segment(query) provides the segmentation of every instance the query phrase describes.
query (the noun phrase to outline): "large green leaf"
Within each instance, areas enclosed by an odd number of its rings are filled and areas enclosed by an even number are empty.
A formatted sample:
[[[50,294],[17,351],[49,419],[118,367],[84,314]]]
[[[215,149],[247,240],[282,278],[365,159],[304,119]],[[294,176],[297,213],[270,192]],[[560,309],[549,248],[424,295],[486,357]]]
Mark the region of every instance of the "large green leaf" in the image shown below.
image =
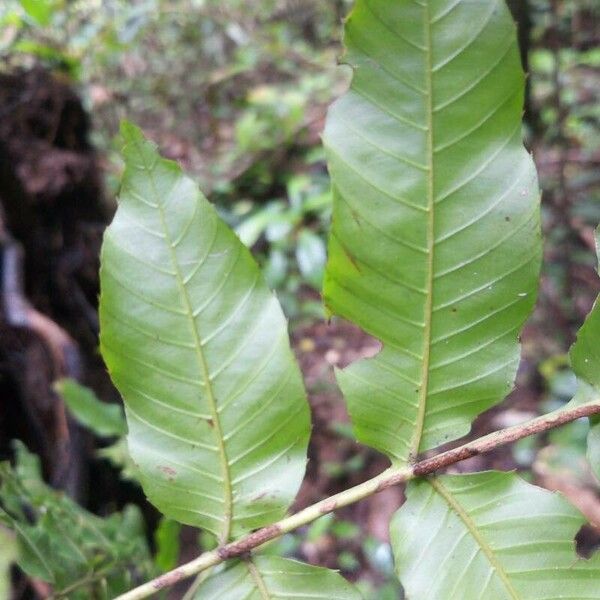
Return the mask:
[[[184,176],[176,163],[162,159],[137,128],[127,124],[123,126],[125,167],[118,211],[104,238],[101,261],[101,349],[112,377],[124,399],[129,430],[128,441],[133,460],[138,464],[142,485],[150,501],[170,518],[210,530],[223,541],[281,517],[291,503],[304,473],[309,426],[309,414],[301,376],[290,349],[286,322],[277,301],[269,290],[249,252],[226,225],[188,177]]]
[[[584,521],[581,515],[559,495],[526,483],[511,473],[487,472],[475,474],[442,477],[410,483],[407,492],[407,503],[396,513],[391,525],[391,534],[397,572],[410,600],[422,600],[588,600],[600,598],[600,555],[586,561],[576,556],[574,537]]]
[[[570,358],[573,369],[578,378],[578,390],[574,402],[581,403],[600,400],[600,299],[597,299],[592,309],[578,333],[577,338],[570,351]],[[600,419],[597,417],[591,421],[596,424],[591,428],[588,439],[588,455],[591,465],[600,480]],[[600,227],[596,232],[596,242],[597,254],[600,262]]]
[[[354,587],[336,572],[323,568],[307,565],[293,560],[267,556],[258,556],[249,561],[243,561],[226,571],[206,580],[198,590],[195,596],[197,600],[280,600],[286,599],[301,600],[360,600],[362,596]]]
[[[354,70],[351,90],[330,109],[324,138],[333,182],[334,212],[323,298],[331,312],[349,319],[383,342],[383,349],[375,358],[359,361],[337,375],[348,402],[357,437],[401,463],[422,451],[467,433],[474,416],[501,400],[512,386],[519,357],[518,334],[535,301],[540,258],[539,195],[534,164],[522,145],[521,124],[524,81],[513,22],[503,0],[358,0],[345,26],[346,61]]]
[[[155,574],[146,543],[142,515],[137,507],[131,506],[104,519],[89,513],[63,494],[47,486],[43,481],[38,457],[30,453],[19,442],[16,446],[16,467],[12,467],[7,463],[0,463],[0,521],[15,533],[19,550],[16,564],[29,576],[51,583],[57,598],[63,594],[71,600],[108,599],[126,591],[135,584]]]

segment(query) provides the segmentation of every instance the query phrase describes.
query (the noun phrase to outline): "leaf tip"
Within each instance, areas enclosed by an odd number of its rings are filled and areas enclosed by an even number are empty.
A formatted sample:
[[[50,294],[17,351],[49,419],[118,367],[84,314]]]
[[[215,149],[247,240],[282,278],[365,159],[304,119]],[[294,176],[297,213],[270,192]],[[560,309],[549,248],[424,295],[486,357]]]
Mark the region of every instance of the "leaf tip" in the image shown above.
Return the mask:
[[[122,155],[126,163],[135,156],[143,156],[147,159],[159,154],[156,144],[147,138],[140,127],[125,119],[120,122],[120,136],[123,144],[122,151]]]
[[[121,137],[126,144],[137,141],[141,141],[145,139],[142,131],[137,125],[126,119],[122,119],[120,125],[120,133]]]

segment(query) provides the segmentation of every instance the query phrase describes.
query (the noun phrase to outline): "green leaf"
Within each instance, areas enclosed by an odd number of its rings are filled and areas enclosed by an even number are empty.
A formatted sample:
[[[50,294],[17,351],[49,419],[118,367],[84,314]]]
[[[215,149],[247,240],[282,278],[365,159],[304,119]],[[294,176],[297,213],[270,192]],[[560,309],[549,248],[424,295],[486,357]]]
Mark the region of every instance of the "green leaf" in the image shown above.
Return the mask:
[[[115,443],[97,450],[96,454],[99,458],[107,460],[112,466],[120,471],[119,475],[124,480],[139,484],[138,471],[129,453],[125,437],[118,439]]]
[[[11,581],[10,580],[10,567],[16,560],[18,556],[17,546],[15,538],[13,534],[4,528],[0,526],[0,598],[10,598]]]
[[[123,396],[129,430],[128,443],[148,499],[170,518],[209,530],[222,542],[281,517],[295,496],[304,472],[309,431],[309,413],[300,373],[290,349],[286,323],[279,304],[268,289],[250,253],[220,218],[190,178],[186,177],[176,163],[162,159],[136,127],[123,124],[125,168],[118,211],[104,238],[101,260],[101,350],[115,384]]]
[[[397,572],[410,600],[554,600],[600,599],[600,555],[587,560],[576,556],[574,537],[585,521],[577,510],[559,495],[526,483],[512,473],[487,472],[475,474],[447,476],[411,483],[407,490],[407,500],[394,517],[390,528]]]
[[[578,378],[578,390],[573,402],[578,403],[583,403],[600,400],[600,299],[596,299],[595,303],[581,328],[577,334],[577,339],[570,351],[570,358],[573,369]],[[596,475],[600,480],[600,419],[597,417],[591,420],[593,425],[588,436],[588,459]],[[596,242],[597,254],[600,262],[600,227],[596,232]]]
[[[538,187],[535,166],[522,144],[521,123],[524,85],[514,24],[503,0],[358,0],[345,28],[346,62],[355,70],[350,91],[330,108],[324,137],[333,184],[334,210],[323,296],[329,311],[352,321],[383,342],[383,349],[375,358],[359,361],[337,374],[359,440],[387,454],[396,463],[467,433],[474,417],[500,401],[512,387],[519,358],[518,334],[535,301],[541,254]]]
[[[154,535],[156,548],[155,562],[158,568],[161,572],[165,572],[175,568],[179,556],[180,546],[179,538],[181,529],[181,525],[177,522],[162,516]]]
[[[279,202],[271,202],[261,209],[241,222],[236,228],[236,232],[241,241],[248,247],[252,247],[258,240],[265,231],[268,226],[274,223],[280,223],[286,219],[283,213],[283,205]]]
[[[122,512],[103,519],[89,513],[63,494],[48,487],[42,480],[38,456],[29,453],[21,443],[16,443],[16,466],[12,469],[8,463],[0,463],[0,521],[15,533],[19,548],[17,564],[29,576],[51,583],[57,596],[63,593],[71,600],[85,600],[89,598],[108,599],[126,591],[141,579],[151,577],[154,571],[146,543],[142,515],[136,506],[128,506]]]
[[[45,26],[49,24],[56,8],[56,2],[53,0],[19,0],[20,5],[30,18],[31,17],[39,26]]]
[[[600,480],[600,421],[597,417],[591,420],[592,427],[590,429],[587,440],[588,449],[587,452],[587,458],[597,478]]]
[[[298,237],[296,251],[296,258],[299,270],[303,277],[316,289],[320,289],[322,285],[324,268],[326,260],[326,250],[321,237],[309,230],[304,229]]]
[[[77,383],[74,379],[65,378],[55,382],[55,388],[79,423],[87,427],[100,436],[122,436],[128,431],[122,409],[118,405],[101,402],[92,390]]]
[[[576,341],[573,345],[570,351],[570,358],[573,369],[578,378],[579,378],[597,390],[600,396],[600,300],[597,299],[584,324],[578,332]],[[597,253],[600,261],[600,228],[596,232],[596,241]]]
[[[286,598],[297,600],[361,600],[361,594],[337,572],[301,563],[293,560],[268,556],[258,556],[249,561],[243,561],[231,568],[206,580],[198,590],[194,597],[198,600],[271,600]]]

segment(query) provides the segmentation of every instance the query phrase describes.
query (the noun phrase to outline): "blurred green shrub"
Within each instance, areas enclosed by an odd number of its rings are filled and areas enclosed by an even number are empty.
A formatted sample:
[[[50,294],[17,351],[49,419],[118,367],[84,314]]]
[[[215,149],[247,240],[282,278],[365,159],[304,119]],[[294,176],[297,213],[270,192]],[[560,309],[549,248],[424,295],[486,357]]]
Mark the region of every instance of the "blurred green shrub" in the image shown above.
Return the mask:
[[[131,588],[135,583],[146,579],[155,573],[145,539],[143,519],[137,506],[129,505],[122,512],[103,518],[92,515],[62,493],[52,489],[43,482],[39,458],[28,452],[23,444],[15,442],[16,462],[14,468],[7,463],[0,464],[0,521],[15,531],[18,543],[17,564],[29,576],[52,584],[57,598],[64,597],[71,600],[95,598],[108,599]]]

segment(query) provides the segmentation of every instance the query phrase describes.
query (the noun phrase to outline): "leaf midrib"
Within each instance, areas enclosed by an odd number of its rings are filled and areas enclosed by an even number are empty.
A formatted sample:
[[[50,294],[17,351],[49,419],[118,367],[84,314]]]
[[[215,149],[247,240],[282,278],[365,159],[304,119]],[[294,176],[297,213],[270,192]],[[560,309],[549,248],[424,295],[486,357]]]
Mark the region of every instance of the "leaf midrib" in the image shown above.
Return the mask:
[[[223,481],[224,490],[224,521],[223,530],[220,537],[220,543],[226,543],[230,537],[233,509],[232,482],[220,419],[207,363],[202,347],[201,338],[195,318],[191,300],[177,258],[166,220],[163,205],[156,184],[152,168],[147,165],[143,151],[136,139],[135,143],[145,169],[148,173],[150,184],[154,194],[172,265],[180,292],[185,304],[185,315],[189,321],[194,339],[194,348],[205,384],[206,393],[213,424]]]
[[[258,568],[251,558],[248,558],[245,562],[250,575],[260,594],[262,600],[272,600],[272,597],[260,572]]]
[[[427,271],[426,296],[424,308],[424,320],[421,380],[418,402],[415,429],[410,445],[409,459],[414,462],[419,452],[423,435],[429,386],[433,307],[435,228],[433,167],[434,154],[433,133],[433,84],[431,26],[429,6],[429,0],[425,0],[423,7],[426,74],[425,74],[427,125],[427,211],[428,215],[427,230]]]
[[[517,592],[513,586],[503,566],[494,553],[494,551],[481,534],[476,524],[469,515],[439,480],[433,478],[428,481],[436,492],[442,497],[449,507],[462,521],[477,544],[485,555],[494,571],[495,571],[502,582],[512,600],[521,600],[521,596]]]

